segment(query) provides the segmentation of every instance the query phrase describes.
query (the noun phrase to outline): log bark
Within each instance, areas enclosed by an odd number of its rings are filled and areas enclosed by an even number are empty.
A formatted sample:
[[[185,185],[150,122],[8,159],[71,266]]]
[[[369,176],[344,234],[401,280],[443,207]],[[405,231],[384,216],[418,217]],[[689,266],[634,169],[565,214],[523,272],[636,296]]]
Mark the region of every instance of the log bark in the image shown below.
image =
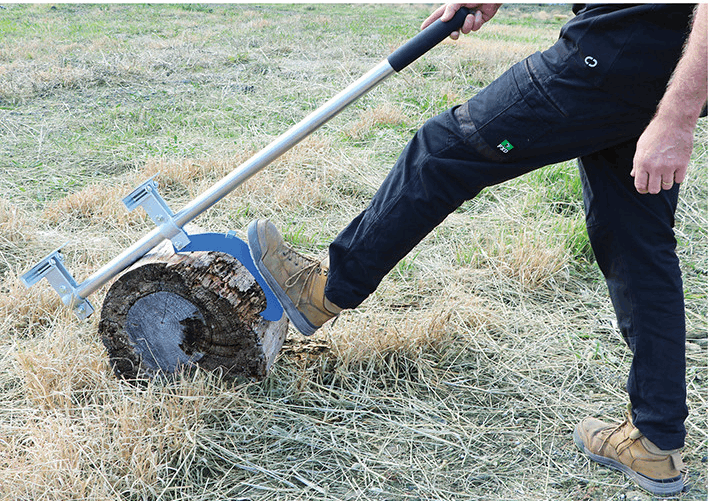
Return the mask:
[[[167,240],[136,263],[115,281],[109,290],[103,303],[99,325],[99,333],[108,352],[115,375],[131,380],[178,372],[187,367],[198,366],[209,371],[221,371],[224,376],[260,379],[266,376],[285,340],[288,324],[286,315],[276,322],[264,320],[259,314],[266,306],[266,299],[262,289],[246,268],[231,255],[219,252],[205,251],[176,254]]]

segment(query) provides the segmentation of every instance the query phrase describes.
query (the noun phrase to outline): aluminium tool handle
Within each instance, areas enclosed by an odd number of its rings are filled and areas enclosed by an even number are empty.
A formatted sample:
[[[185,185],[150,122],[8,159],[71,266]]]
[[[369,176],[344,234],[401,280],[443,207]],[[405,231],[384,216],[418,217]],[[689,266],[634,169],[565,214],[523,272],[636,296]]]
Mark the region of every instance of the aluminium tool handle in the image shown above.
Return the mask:
[[[392,68],[397,72],[399,72],[411,63],[427,52],[447,37],[454,31],[460,29],[470,11],[466,7],[461,7],[450,21],[444,22],[437,20],[392,53],[387,59]]]

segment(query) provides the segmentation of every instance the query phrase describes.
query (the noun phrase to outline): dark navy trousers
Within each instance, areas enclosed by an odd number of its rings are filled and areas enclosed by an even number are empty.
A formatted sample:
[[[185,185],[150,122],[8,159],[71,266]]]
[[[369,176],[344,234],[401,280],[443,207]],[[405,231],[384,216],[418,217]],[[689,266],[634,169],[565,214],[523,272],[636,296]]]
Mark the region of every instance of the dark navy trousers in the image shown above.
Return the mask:
[[[652,117],[683,47],[686,31],[655,25],[639,12],[625,18],[614,12],[606,27],[595,17],[579,16],[564,29],[558,42],[545,52],[535,54],[517,64],[467,102],[427,121],[411,140],[366,209],[339,234],[329,249],[331,267],[326,292],[328,299],[342,308],[354,308],[376,289],[383,277],[420,241],[460,205],[484,189],[547,165],[578,158],[584,194],[588,234],[598,263],[606,279],[622,334],[634,355],[626,389],[633,407],[634,423],[658,448],[671,449],[683,447],[687,414],[685,378],[685,329],[684,296],[673,228],[679,187],[653,195],[636,193],[630,173],[637,140]]]

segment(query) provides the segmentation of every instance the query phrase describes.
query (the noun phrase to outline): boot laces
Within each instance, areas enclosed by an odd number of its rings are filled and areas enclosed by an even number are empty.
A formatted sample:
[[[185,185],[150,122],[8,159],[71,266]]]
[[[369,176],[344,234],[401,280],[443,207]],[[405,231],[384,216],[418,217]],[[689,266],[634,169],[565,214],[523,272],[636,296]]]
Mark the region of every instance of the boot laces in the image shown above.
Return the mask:
[[[323,269],[320,265],[319,261],[303,256],[287,246],[283,254],[286,259],[293,261],[295,266],[300,268],[286,280],[284,284],[287,290],[295,287],[301,280],[301,285],[297,295],[296,307],[300,306],[307,284],[311,282],[312,275],[321,273]],[[305,262],[305,266],[301,266],[300,262]]]
[[[303,261],[310,263],[315,261],[302,255],[297,252],[285,243],[282,246],[281,253],[284,259],[294,262],[295,266],[300,266],[300,262]]]

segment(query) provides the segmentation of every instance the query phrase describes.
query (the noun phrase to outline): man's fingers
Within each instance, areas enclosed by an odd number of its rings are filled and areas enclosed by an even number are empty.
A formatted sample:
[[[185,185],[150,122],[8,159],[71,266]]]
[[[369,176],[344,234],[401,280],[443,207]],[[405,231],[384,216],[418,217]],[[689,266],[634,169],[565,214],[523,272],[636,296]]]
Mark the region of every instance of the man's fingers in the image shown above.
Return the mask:
[[[447,5],[442,5],[433,12],[422,24],[420,29],[424,29],[430,25],[438,19],[442,17],[445,12]]]
[[[682,184],[684,182],[686,173],[687,171],[687,165],[685,168],[681,169],[677,169],[674,173],[674,182],[678,184]]]
[[[444,12],[441,17],[442,22],[446,22],[452,19],[458,10],[460,8],[461,4],[446,4]]]
[[[475,30],[475,24],[476,18],[474,14],[470,13],[466,16],[466,17],[460,31],[464,34],[470,33],[473,30]]]
[[[502,4],[461,3],[449,3],[441,6],[434,11],[421,25],[420,29],[425,29],[438,19],[444,22],[450,21],[462,6],[470,9],[470,13],[465,18],[462,26],[457,30],[450,34],[450,38],[457,40],[461,34],[467,34],[473,31],[477,31],[488,21],[494,16],[499,8]]]
[[[447,22],[452,19],[461,6],[461,4],[445,4],[436,9],[421,25],[420,29],[424,29],[435,22],[436,20],[440,20],[443,22]],[[475,20],[473,15],[468,15],[460,31],[464,33],[470,32],[473,28]],[[450,34],[450,39],[457,40],[459,37],[459,31],[455,31]]]
[[[648,183],[646,188],[648,193],[653,194],[658,194],[661,190],[662,177],[658,175],[648,175]]]
[[[648,174],[645,172],[636,172],[634,175],[634,185],[636,189],[639,193],[644,194],[648,193]]]
[[[480,29],[483,25],[484,23],[483,16],[480,10],[477,10],[475,13],[474,20],[474,24],[472,30],[472,31],[476,31]]]
[[[685,172],[681,170],[677,170],[672,174],[654,175],[642,170],[637,171],[635,167],[630,176],[634,177],[634,185],[637,191],[642,194],[657,194],[664,190],[670,190],[677,184],[681,184],[684,180],[685,176]]]
[[[465,19],[463,24],[460,29],[451,33],[449,37],[453,40],[457,40],[461,33],[466,34],[474,30],[475,20],[475,16],[472,14],[468,14]],[[440,18],[442,22],[448,22],[455,16],[456,12],[460,9],[462,4],[447,4],[443,13]]]

